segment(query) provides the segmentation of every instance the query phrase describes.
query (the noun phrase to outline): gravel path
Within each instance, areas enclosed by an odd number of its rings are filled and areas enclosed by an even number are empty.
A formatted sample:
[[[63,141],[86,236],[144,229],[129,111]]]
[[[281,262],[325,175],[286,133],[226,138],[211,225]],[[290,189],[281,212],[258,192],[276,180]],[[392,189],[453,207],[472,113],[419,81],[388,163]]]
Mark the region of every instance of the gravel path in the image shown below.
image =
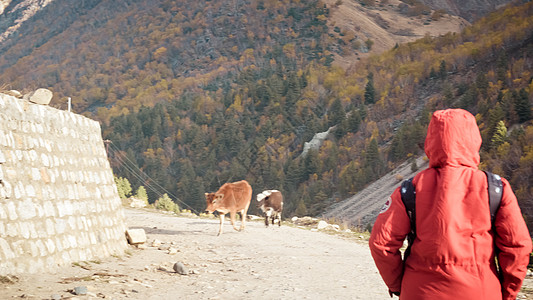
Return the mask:
[[[180,218],[150,214],[140,211],[127,211],[128,220],[136,220],[130,224],[130,228],[144,228],[148,235],[148,240],[157,239],[168,243],[175,241],[179,246],[180,252],[173,256],[166,255],[163,260],[173,263],[179,261],[196,274],[185,276],[167,274],[163,281],[176,287],[172,289],[151,289],[146,291],[146,295],[154,298],[179,295],[185,299],[388,299],[387,291],[378,274],[365,243],[298,228],[286,226],[265,228],[263,222],[247,222],[246,230],[242,232],[233,231],[229,222],[225,222],[224,233],[217,238],[218,220]],[[144,252],[156,251],[148,249]]]
[[[98,261],[79,263],[63,268],[57,274],[41,274],[18,276],[15,283],[0,283],[1,299],[23,298],[30,299],[94,299],[100,298],[111,299],[390,299],[370,255],[366,242],[355,237],[349,238],[284,225],[266,228],[262,222],[247,222],[246,231],[235,232],[228,221],[221,236],[217,237],[218,219],[209,219],[177,217],[145,210],[125,209],[128,228],[143,228],[149,241],[146,249],[130,248],[124,257],[112,257]],[[172,271],[175,262],[182,262],[188,272],[186,276]],[[85,295],[73,295],[71,291],[78,287],[89,292]],[[179,251],[174,254],[168,254],[167,247],[175,247]],[[161,247],[151,247],[153,240],[162,241]],[[520,299],[531,299],[525,296]]]
[[[246,231],[234,232],[229,222],[225,222],[224,233],[217,237],[218,223],[217,219],[184,218],[143,210],[125,209],[127,228],[142,228],[146,231],[149,247],[154,239],[163,242],[161,248],[176,247],[179,253],[170,254],[156,246],[145,249],[131,248],[125,257],[111,257],[100,261],[86,262],[63,268],[57,274],[42,274],[19,276],[15,284],[0,284],[6,298],[50,299],[54,296],[75,297],[68,291],[80,287],[87,287],[88,295],[77,295],[74,299],[94,299],[98,297],[108,299],[349,299],[388,299],[387,290],[377,272],[365,242],[283,225],[266,228],[262,222],[247,222]],[[172,270],[175,262],[182,262],[188,270],[189,275],[180,275]]]

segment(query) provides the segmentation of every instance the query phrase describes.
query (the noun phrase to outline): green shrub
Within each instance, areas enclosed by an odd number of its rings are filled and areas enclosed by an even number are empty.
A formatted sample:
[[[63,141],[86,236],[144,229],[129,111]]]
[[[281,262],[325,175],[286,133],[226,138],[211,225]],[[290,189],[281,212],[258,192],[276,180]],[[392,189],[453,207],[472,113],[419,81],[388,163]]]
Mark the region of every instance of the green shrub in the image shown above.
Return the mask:
[[[180,213],[180,209],[178,205],[172,201],[172,199],[165,193],[164,195],[155,202],[155,208],[161,210],[169,211],[171,212]]]
[[[139,186],[135,195],[135,197],[142,200],[147,204],[149,204],[148,196],[146,190],[144,186]]]
[[[131,196],[132,189],[130,183],[127,178],[118,177],[114,176],[114,178],[117,188],[118,194],[121,200],[122,199],[126,199]]]

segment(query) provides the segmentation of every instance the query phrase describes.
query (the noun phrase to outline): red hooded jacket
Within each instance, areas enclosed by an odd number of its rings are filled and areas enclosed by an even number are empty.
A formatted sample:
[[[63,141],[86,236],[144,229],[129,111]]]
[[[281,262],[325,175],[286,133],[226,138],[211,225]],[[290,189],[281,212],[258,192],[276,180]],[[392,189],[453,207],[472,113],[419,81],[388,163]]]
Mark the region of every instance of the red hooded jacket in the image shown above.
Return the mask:
[[[487,176],[478,167],[480,160],[479,151],[482,140],[474,116],[465,110],[457,109],[435,111],[429,125],[425,143],[425,152],[429,159],[429,168],[416,175],[413,180],[416,191],[416,237],[409,256],[404,265],[400,250],[410,229],[410,222],[398,188],[393,193],[378,216],[373,227],[369,243],[372,256],[383,279],[391,292],[400,292],[400,299],[475,299],[486,300],[515,299],[526,274],[532,242],[515,196],[507,180],[503,179],[503,196],[494,222],[495,232],[493,232],[490,217]],[[501,283],[496,272],[494,244],[501,252],[497,255],[503,274]]]

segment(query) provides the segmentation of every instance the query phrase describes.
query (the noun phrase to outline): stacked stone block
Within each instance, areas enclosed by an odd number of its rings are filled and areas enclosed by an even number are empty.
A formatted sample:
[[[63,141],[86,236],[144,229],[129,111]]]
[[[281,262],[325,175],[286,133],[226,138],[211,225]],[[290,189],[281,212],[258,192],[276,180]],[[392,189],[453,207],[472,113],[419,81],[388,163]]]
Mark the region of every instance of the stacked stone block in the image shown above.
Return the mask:
[[[52,271],[71,262],[93,260],[111,255],[122,255],[126,247],[124,214],[107,157],[98,122],[76,114],[33,103],[0,93],[0,275]]]

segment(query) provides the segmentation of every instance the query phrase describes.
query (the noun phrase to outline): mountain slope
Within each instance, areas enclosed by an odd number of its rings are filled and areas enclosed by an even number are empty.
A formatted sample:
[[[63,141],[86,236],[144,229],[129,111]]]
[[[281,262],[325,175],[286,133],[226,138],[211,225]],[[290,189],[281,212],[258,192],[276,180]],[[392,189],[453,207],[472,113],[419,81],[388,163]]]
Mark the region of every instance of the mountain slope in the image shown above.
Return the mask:
[[[337,222],[355,227],[368,229],[369,224],[373,224],[385,202],[395,189],[400,186],[402,180],[408,179],[414,177],[419,171],[429,167],[426,156],[415,159],[416,167],[414,171],[412,167],[413,162],[405,162],[390,172],[373,182],[353,196],[335,204],[327,208],[320,216],[326,219],[335,219]]]
[[[59,99],[73,98],[74,111],[95,113],[97,109],[116,107],[111,114],[116,115],[126,108],[132,110],[142,91],[129,90],[131,78],[149,77],[142,86],[145,90],[161,81],[159,101],[165,101],[180,94],[185,90],[198,89],[198,82],[211,82],[217,78],[231,76],[246,67],[265,65],[275,52],[275,47],[292,47],[301,56],[297,63],[301,65],[308,59],[320,59],[327,64],[333,57],[337,65],[347,67],[370,53],[379,53],[399,43],[414,40],[428,34],[434,36],[461,30],[467,23],[460,18],[447,15],[438,18],[402,14],[399,8],[402,3],[396,0],[389,1],[387,5],[363,6],[354,0],[336,1],[328,0],[323,7],[316,1],[276,3],[270,2],[247,3],[242,1],[199,2],[195,1],[124,1],[88,0],[78,3],[62,0],[56,0],[48,6],[49,1],[39,2],[43,7],[35,14],[33,2],[27,4],[33,17],[21,23],[11,20],[18,10],[11,9],[16,2],[11,3],[2,17],[6,25],[15,23],[18,28],[8,39],[0,43],[0,71],[4,72],[0,81],[14,89],[24,90],[42,86],[51,88]],[[192,79],[179,83],[173,82],[173,78]],[[89,72],[77,71],[88,68]]]
[[[464,19],[450,14],[440,16],[419,15],[415,16],[404,13],[401,9],[403,2],[396,0],[391,0],[377,6],[363,6],[357,1],[343,1],[339,6],[337,0],[327,0],[326,2],[331,8],[331,15],[328,21],[331,34],[342,40],[347,36],[353,35],[358,37],[358,41],[364,42],[371,39],[372,43],[370,51],[339,51],[335,57],[337,65],[348,66],[359,58],[367,57],[371,53],[380,53],[392,48],[397,44],[416,40],[426,35],[439,36],[451,32],[459,32],[470,23]],[[339,32],[334,32],[337,27]],[[343,37],[339,33],[343,33]]]
[[[5,44],[0,56],[0,82],[10,83],[12,88],[48,86],[55,92],[54,105],[66,107],[66,96],[72,97],[75,111],[102,120],[103,136],[111,141],[109,155],[115,174],[129,179],[135,189],[145,185],[151,204],[166,193],[182,206],[200,211],[205,207],[204,193],[215,190],[225,182],[247,178],[257,192],[266,189],[281,189],[287,199],[285,215],[318,215],[330,205],[352,196],[412,156],[419,156],[430,114],[437,109],[460,106],[477,116],[484,142],[482,168],[511,179],[522,207],[530,206],[533,193],[527,180],[532,161],[531,101],[532,93],[530,66],[533,62],[532,3],[511,5],[476,22],[459,33],[449,33],[436,37],[424,34],[421,39],[397,45],[378,54],[364,54],[378,44],[351,18],[341,19],[341,12],[348,14],[347,7],[357,7],[351,2],[337,1],[329,6],[320,1],[209,1],[202,3],[191,1],[83,1],[83,7],[56,0],[39,13],[19,41]],[[402,22],[388,21],[381,3],[370,8],[366,3],[363,9],[375,22],[374,30]],[[320,147],[301,155],[305,142],[333,127]],[[335,56],[365,57],[335,64]],[[67,17],[46,26],[59,10]]]

